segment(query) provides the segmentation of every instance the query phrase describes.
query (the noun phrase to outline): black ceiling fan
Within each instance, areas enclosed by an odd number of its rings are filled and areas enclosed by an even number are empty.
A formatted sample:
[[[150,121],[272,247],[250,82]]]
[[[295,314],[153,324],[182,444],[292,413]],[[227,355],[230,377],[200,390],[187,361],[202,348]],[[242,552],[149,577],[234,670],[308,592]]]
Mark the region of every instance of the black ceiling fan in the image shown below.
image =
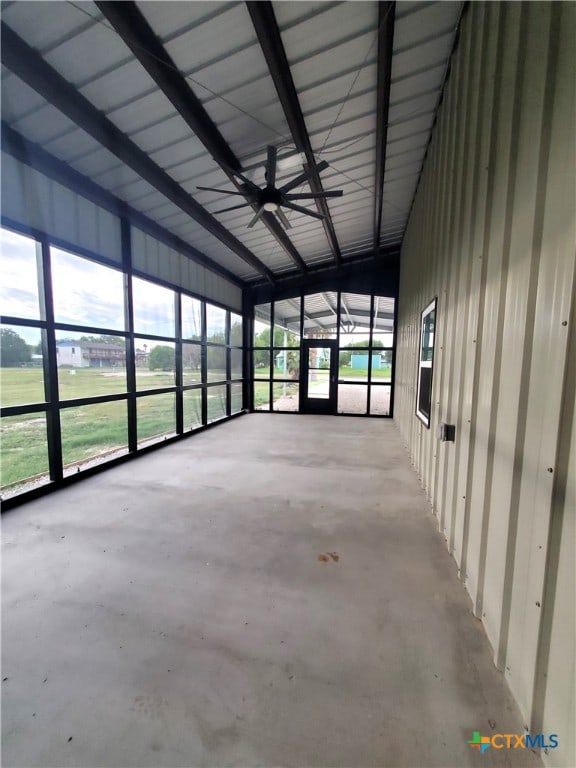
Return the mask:
[[[325,160],[312,167],[307,167],[304,172],[279,188],[275,187],[277,164],[277,149],[273,146],[268,146],[265,177],[267,182],[264,188],[259,187],[241,173],[228,169],[230,173],[242,181],[244,186],[244,191],[229,191],[220,189],[198,186],[197,189],[230,195],[245,196],[249,201],[237,205],[214,211],[214,213],[221,213],[257,204],[258,209],[255,215],[249,223],[247,228],[252,228],[265,211],[276,213],[277,217],[286,229],[292,228],[290,223],[281,207],[287,208],[310,216],[319,219],[326,217],[322,214],[296,204],[292,201],[308,199],[322,199],[343,196],[343,190],[306,193],[290,194],[290,191],[310,179],[315,170],[318,173],[329,166]]]

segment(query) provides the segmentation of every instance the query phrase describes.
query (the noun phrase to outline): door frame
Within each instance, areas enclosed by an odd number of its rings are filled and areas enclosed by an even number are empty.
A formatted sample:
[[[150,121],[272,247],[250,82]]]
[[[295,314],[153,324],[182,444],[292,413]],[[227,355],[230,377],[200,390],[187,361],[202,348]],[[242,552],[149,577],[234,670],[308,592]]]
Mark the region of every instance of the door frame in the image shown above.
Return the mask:
[[[324,414],[335,415],[337,411],[338,345],[336,339],[303,339],[301,351],[300,382],[300,393],[299,412],[307,414]],[[310,348],[330,348],[329,387],[329,398],[317,398],[309,397],[308,392],[309,354]]]

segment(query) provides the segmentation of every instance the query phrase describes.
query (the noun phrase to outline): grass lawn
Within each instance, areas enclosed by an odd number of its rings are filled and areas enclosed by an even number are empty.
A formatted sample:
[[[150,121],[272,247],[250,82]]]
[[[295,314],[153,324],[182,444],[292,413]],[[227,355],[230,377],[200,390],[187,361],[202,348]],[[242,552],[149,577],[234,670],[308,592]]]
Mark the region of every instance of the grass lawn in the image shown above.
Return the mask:
[[[340,366],[338,375],[340,380],[358,380],[358,379],[366,381],[368,380],[368,373],[367,369],[354,369],[349,366]],[[372,380],[387,381],[391,381],[391,368],[388,366],[381,368],[372,370]]]
[[[96,457],[127,449],[127,400],[60,409],[63,466],[79,465]],[[48,472],[48,461],[46,419],[42,413],[2,418],[0,430],[0,487],[11,485]],[[73,376],[68,369],[59,369],[59,387],[61,400],[126,392],[126,378],[124,369],[88,369],[75,369]],[[137,439],[141,442],[175,432],[175,393],[144,396],[137,398]],[[3,406],[44,402],[43,370],[38,368],[0,368],[0,393]],[[184,429],[188,430],[201,425],[201,390],[190,390],[184,394]],[[174,385],[174,374],[169,372],[153,372],[137,369],[137,386],[139,391]],[[207,394],[208,422],[226,416],[226,386],[208,387]],[[237,387],[234,391],[234,409],[239,410],[238,397],[241,393]]]

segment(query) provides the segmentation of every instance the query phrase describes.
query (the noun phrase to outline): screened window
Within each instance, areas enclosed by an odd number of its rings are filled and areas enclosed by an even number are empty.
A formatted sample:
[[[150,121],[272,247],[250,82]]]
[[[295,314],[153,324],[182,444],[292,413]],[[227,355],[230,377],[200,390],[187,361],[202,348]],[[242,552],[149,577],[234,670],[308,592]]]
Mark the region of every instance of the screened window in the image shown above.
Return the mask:
[[[436,298],[423,311],[421,317],[420,350],[419,358],[416,414],[426,426],[430,426],[434,345],[436,317]]]
[[[220,344],[226,344],[226,311],[220,308],[215,307],[209,304],[206,304],[206,324],[207,328],[206,333],[208,342]]]
[[[202,340],[202,302],[184,295],[182,297],[182,338],[186,340]]]
[[[60,323],[118,330],[125,330],[123,274],[119,271],[59,249],[51,247],[52,284],[55,322]]]
[[[40,262],[39,252],[40,246],[35,240],[2,228],[0,232],[0,315],[27,319],[41,319],[42,315],[40,304],[38,273]]]
[[[175,337],[175,296],[174,291],[138,278],[133,278],[134,326],[136,333],[163,336],[171,338]]]

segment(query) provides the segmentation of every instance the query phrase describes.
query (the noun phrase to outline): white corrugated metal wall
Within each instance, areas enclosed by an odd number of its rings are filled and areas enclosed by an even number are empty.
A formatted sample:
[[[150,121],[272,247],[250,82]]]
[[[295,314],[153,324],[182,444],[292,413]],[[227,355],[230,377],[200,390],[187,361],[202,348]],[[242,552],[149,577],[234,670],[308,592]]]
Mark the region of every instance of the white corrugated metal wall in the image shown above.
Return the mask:
[[[2,212],[8,219],[65,241],[72,247],[79,246],[121,264],[120,219],[87,199],[6,153],[1,152]],[[133,226],[132,237],[133,267],[144,275],[166,281],[172,285],[240,311],[242,307],[242,292],[241,288],[148,235]]]
[[[574,323],[575,227],[574,128],[576,6],[572,3],[477,3],[470,4],[463,19],[460,37],[402,249],[395,417],[472,600],[474,612],[483,620],[497,664],[504,671],[530,729],[560,734],[560,746],[543,757],[549,765],[576,765],[574,738],[575,516],[574,377]],[[415,416],[416,380],[421,312],[434,296],[438,296],[431,422],[429,431]],[[440,421],[456,424],[456,442],[439,443],[434,428]]]

